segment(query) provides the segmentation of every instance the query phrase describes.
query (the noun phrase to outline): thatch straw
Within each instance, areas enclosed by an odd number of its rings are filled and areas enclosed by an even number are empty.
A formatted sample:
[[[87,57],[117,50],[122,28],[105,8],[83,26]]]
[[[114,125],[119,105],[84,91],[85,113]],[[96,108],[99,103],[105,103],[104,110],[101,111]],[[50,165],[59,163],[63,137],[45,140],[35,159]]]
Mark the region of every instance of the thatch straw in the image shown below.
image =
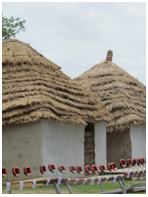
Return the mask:
[[[32,122],[42,119],[51,119],[57,121],[69,121],[75,123],[81,123],[86,125],[86,122],[94,123],[102,121],[110,122],[111,118],[109,111],[105,107],[103,103],[96,97],[91,97],[88,91],[83,91],[79,84],[71,79],[60,71],[60,67],[47,59],[40,54],[27,44],[26,44],[15,39],[10,40],[2,42],[2,122],[3,126],[10,124],[16,124]]]
[[[114,117],[114,120],[107,124],[107,132],[121,132],[129,128],[134,125],[146,124],[146,87],[140,82],[125,71],[112,62],[110,58],[112,54],[110,50],[106,59],[107,60],[94,66],[89,70],[84,73],[80,76],[74,79],[74,81],[78,81],[83,87],[85,89],[90,90],[93,95],[97,95],[103,102],[110,112]]]

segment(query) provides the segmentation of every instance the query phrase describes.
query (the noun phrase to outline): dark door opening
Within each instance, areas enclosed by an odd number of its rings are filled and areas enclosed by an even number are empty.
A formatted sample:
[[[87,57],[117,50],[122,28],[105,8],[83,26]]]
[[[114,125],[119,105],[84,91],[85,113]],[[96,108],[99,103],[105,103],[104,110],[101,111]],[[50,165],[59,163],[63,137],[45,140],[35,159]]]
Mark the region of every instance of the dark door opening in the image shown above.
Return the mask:
[[[88,124],[85,128],[84,143],[84,164],[85,166],[88,165],[90,166],[95,165],[95,151],[94,136],[94,124],[92,124],[88,123]]]

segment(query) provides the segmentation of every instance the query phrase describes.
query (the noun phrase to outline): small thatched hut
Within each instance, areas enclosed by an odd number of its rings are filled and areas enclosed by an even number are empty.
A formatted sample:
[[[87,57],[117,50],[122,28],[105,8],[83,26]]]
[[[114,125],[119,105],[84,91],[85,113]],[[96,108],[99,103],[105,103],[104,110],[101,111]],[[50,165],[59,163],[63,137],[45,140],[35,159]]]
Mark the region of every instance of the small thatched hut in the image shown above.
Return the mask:
[[[97,95],[102,101],[107,108],[114,117],[112,121],[107,124],[107,161],[110,162],[114,161],[114,162],[118,163],[121,158],[125,159],[129,158],[146,157],[146,87],[136,79],[130,75],[125,71],[112,62],[113,51],[109,50],[105,61],[94,66],[89,70],[84,73],[80,76],[74,79],[74,80],[79,82],[85,90],[89,90],[93,95]]]
[[[44,57],[35,50],[28,44],[13,39],[2,42],[2,166],[6,168],[8,173],[6,178],[2,180],[18,178],[13,176],[12,172],[12,168],[16,166],[21,170],[20,178],[24,180],[25,176],[22,169],[26,166],[30,166],[32,171],[30,178],[41,177],[48,177],[53,176],[55,177],[63,175],[58,171],[58,165],[64,165],[67,170],[66,174],[62,176],[68,177],[72,176],[68,168],[71,164],[75,166],[80,165],[84,168],[85,161],[89,159],[86,155],[84,157],[84,139],[85,127],[88,122],[88,126],[93,127],[95,136],[93,153],[97,152],[96,156],[91,156],[97,166],[99,163],[106,162],[106,153],[98,149],[103,138],[106,139],[106,122],[110,121],[111,117],[109,112],[98,98],[90,96],[90,94],[82,89],[78,83],[72,80],[60,71],[60,67]],[[48,168],[50,163],[54,164],[57,169],[53,175],[48,169],[46,174],[41,175],[39,168],[42,164]],[[106,150],[105,144],[104,149]]]

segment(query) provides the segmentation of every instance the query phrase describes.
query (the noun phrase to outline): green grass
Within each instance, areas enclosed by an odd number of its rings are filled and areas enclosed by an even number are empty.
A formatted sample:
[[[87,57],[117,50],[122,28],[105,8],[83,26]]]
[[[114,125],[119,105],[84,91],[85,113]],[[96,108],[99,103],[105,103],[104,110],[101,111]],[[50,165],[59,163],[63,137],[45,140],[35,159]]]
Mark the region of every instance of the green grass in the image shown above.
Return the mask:
[[[146,194],[146,192],[139,192],[137,193],[133,193],[136,194]],[[134,194],[132,193],[127,193],[130,194]]]
[[[100,193],[102,192],[101,187],[101,186],[96,183],[92,184],[94,185],[72,185],[71,188],[73,194],[95,194]],[[11,192],[12,194],[17,193],[15,194],[28,193],[26,194],[32,193],[34,192],[35,194],[42,193],[55,193],[55,188],[51,186],[47,186],[49,187],[36,187],[35,189],[29,188],[23,188],[23,190],[17,189],[11,189]],[[112,181],[108,181],[107,183],[102,183],[104,190],[104,192],[110,191],[115,189],[114,188]],[[125,181],[126,186],[134,185],[135,184],[139,183],[139,181],[138,180],[130,181],[132,180],[129,180]],[[65,186],[59,186],[61,193],[69,193],[68,190],[69,189]],[[116,188],[117,189],[121,189],[120,186],[121,185],[117,182],[115,182]],[[2,193],[8,193],[8,192],[4,186],[2,189]],[[146,183],[146,180],[142,179],[144,180],[141,180],[141,183]],[[137,194],[146,194],[146,192],[141,192]]]

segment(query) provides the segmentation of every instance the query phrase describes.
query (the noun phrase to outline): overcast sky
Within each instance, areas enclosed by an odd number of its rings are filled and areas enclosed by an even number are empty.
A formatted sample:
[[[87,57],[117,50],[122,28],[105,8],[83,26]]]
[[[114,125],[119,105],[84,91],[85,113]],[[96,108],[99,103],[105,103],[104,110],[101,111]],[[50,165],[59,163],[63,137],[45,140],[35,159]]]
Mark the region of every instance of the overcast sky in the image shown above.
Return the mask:
[[[113,50],[113,62],[126,71],[141,82],[146,85],[146,3],[142,2],[138,3],[134,2],[131,3],[127,2],[123,3],[119,2],[105,2],[107,3],[97,2],[94,3],[90,2],[66,2],[56,3],[50,2],[42,3],[32,2],[34,3],[26,2],[25,3],[19,2],[2,2],[2,10],[3,16],[10,18],[12,15],[14,18],[18,17],[22,20],[26,20],[25,26],[26,30],[24,33],[23,31],[16,35],[16,38],[23,42],[30,43],[31,46],[44,56],[60,66],[62,71],[73,79],[92,67],[96,64],[101,62],[106,59],[107,50]]]

